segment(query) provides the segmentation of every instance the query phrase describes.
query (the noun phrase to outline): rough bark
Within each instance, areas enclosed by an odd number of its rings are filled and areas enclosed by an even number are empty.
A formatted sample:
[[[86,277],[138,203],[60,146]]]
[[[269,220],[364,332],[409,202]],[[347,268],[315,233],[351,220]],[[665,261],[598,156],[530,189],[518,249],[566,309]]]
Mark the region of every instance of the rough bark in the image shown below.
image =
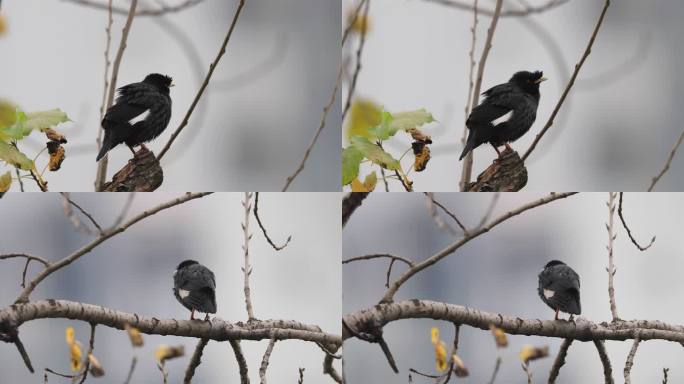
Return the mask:
[[[512,150],[505,149],[502,153],[489,167],[479,174],[476,181],[468,184],[466,191],[471,192],[513,192],[521,190],[526,184],[528,179],[526,168],[518,153]]]
[[[125,166],[113,176],[112,181],[105,183],[103,190],[107,192],[150,192],[155,190],[163,183],[163,172],[159,162],[153,153],[145,148],[141,148]]]

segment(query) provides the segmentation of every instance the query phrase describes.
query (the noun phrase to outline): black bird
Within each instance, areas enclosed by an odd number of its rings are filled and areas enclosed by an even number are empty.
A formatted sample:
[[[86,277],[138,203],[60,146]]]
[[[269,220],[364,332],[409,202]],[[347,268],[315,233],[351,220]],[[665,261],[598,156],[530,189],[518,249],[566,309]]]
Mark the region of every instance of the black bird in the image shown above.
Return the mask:
[[[466,122],[469,132],[467,142],[460,157],[461,160],[472,150],[487,142],[493,145],[496,152],[500,155],[498,147],[504,145],[510,150],[509,142],[515,141],[527,132],[535,121],[537,109],[540,97],[539,87],[540,83],[546,80],[541,71],[532,72],[521,71],[514,74],[508,82],[493,87],[483,93],[485,98],[471,113]]]
[[[179,264],[173,276],[174,280],[173,294],[181,304],[191,311],[191,315],[190,319],[194,321],[194,312],[198,311],[206,314],[205,320],[208,320],[210,314],[216,313],[215,284],[215,278],[213,272],[206,267],[193,260],[185,260]]]
[[[556,311],[555,320],[558,320],[559,311],[571,314],[579,315],[581,313],[580,294],[580,279],[578,274],[571,268],[561,261],[554,260],[547,263],[539,275],[539,282],[538,293],[541,299],[550,307]]]
[[[171,77],[155,73],[147,75],[142,82],[134,83],[121,87],[115,104],[108,109],[101,123],[105,133],[101,149],[96,159],[97,162],[110,150],[119,144],[125,143],[135,155],[134,146],[141,145],[157,137],[165,130],[169,123],[171,115],[171,100],[169,94],[169,87],[173,86]]]

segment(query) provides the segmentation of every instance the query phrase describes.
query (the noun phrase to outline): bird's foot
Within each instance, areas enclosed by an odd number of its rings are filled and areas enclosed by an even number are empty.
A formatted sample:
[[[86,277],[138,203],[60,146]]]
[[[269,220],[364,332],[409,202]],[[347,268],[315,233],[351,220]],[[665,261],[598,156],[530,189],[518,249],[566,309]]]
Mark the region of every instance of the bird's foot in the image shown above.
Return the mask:
[[[507,142],[505,143],[504,144],[505,148],[510,151],[514,151],[513,150],[509,143]]]
[[[134,146],[127,145],[128,147],[131,151],[134,156],[136,153],[133,147]]]
[[[149,150],[145,145],[141,143],[140,145],[141,149],[146,150],[144,151],[149,151]]]
[[[204,322],[205,321],[210,321],[210,316],[208,312],[205,316]]]

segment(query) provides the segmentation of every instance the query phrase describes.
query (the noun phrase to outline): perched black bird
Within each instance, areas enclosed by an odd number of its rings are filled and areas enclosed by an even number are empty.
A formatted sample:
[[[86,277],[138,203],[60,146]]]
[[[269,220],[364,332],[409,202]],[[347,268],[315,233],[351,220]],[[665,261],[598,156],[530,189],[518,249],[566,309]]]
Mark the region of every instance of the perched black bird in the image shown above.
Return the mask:
[[[108,109],[101,123],[105,133],[101,149],[96,159],[97,162],[110,150],[119,144],[124,143],[135,153],[133,147],[152,140],[158,136],[165,130],[169,123],[171,115],[171,100],[169,94],[169,87],[173,86],[171,77],[159,74],[151,74],[146,76],[142,82],[134,83],[121,87],[115,104]]]
[[[184,306],[191,311],[191,315],[190,319],[194,321],[194,311],[198,311],[206,314],[206,321],[210,314],[216,313],[215,284],[215,278],[213,272],[204,266],[193,260],[185,260],[179,264],[173,276],[174,280],[174,285],[173,292],[178,301]]]
[[[510,149],[509,142],[515,141],[527,132],[535,121],[537,109],[540,97],[539,86],[541,82],[546,80],[541,71],[533,72],[521,71],[514,74],[508,82],[493,87],[483,93],[486,98],[472,111],[466,122],[469,132],[467,142],[460,157],[461,160],[472,150],[487,142],[493,145],[496,152],[500,155],[498,147],[504,145]]]
[[[571,314],[579,315],[581,313],[580,294],[580,279],[578,274],[571,268],[561,261],[554,260],[547,263],[539,275],[539,282],[538,293],[542,300],[550,307],[556,311],[555,320],[558,320],[559,311]]]

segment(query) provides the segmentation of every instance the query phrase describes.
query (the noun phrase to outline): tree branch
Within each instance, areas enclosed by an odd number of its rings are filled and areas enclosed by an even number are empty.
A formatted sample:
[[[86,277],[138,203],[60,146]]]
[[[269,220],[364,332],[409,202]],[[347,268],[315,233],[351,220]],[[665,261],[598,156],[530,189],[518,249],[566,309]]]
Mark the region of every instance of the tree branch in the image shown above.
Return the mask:
[[[605,0],[604,6],[598,20],[587,46],[579,62],[576,64],[575,69],[547,122],[539,134],[537,134],[533,142],[523,156],[521,160],[525,161],[531,153],[535,148],[540,140],[553,124],[554,120],[571,89],[578,75],[581,68],[591,52],[592,47],[602,23],[607,10],[610,5],[610,0]]]
[[[123,232],[128,228],[138,222],[159,212],[194,199],[201,198],[212,193],[187,193],[183,196],[152,208],[141,213],[117,228],[107,232],[92,241],[70,255],[58,261],[51,263],[32,280],[15,301],[15,303],[27,303],[30,295],[39,283],[49,275],[70,264],[82,256],[88,253],[103,242],[116,235]]]
[[[271,338],[262,359],[262,361],[259,372],[261,384],[267,384],[266,373],[270,357],[274,347],[276,340],[275,338]]]
[[[573,341],[574,340],[570,338],[566,338],[563,342],[560,347],[558,354],[555,359],[553,364],[549,375],[548,384],[553,384],[555,383],[561,368],[565,363],[565,359],[567,355],[568,350]]]
[[[227,45],[231,37],[246,0],[239,0],[239,3],[227,33],[216,57],[210,65],[209,70],[203,82],[185,116],[178,128],[174,131],[170,138],[161,151],[158,157],[159,162],[169,149],[171,145],[188,123],[193,112],[209,83],[215,69],[223,55],[225,54]]]
[[[461,229],[463,233],[467,235],[468,231],[461,221],[458,218],[455,214],[450,211],[443,205],[434,199],[433,193],[425,192],[424,193],[428,198],[429,202],[437,206],[442,209],[443,213],[444,212],[454,220]]]
[[[634,342],[626,360],[624,371],[625,384],[631,384],[631,379],[630,375],[631,369],[633,365],[633,361],[637,351],[637,349],[640,343],[640,336],[638,331],[634,338]]]
[[[603,365],[605,384],[613,384],[614,382],[612,376],[612,369],[610,361],[605,348],[605,344],[604,340],[593,340],[594,343],[598,352],[601,361]]]
[[[266,230],[258,214],[258,210],[259,192],[255,192],[255,199],[254,208],[253,212],[258,224],[262,231],[268,243],[277,251],[284,249],[288,245],[291,240],[292,236],[288,236],[285,243],[281,246],[277,246],[271,239],[268,235]]]
[[[126,43],[135,14],[138,1],[136,0],[132,0],[128,13],[128,16],[126,22],[122,31],[122,35],[119,47],[113,63],[111,77],[107,99],[106,109],[110,108],[113,103],[119,69],[123,56],[124,51],[127,45]],[[98,162],[95,184],[95,191],[102,191],[106,178],[108,160],[108,156],[106,155]]]
[[[619,317],[617,313],[615,296],[614,281],[614,276],[616,271],[613,259],[614,241],[617,235],[614,232],[615,197],[616,197],[617,193],[609,192],[609,199],[607,203],[608,211],[608,222],[606,226],[608,234],[608,243],[607,247],[608,253],[608,266],[606,270],[608,274],[608,289],[611,313],[612,315],[613,321],[618,321]]]
[[[471,111],[476,107],[479,101],[479,98],[485,65],[490,51],[491,50],[493,37],[501,11],[502,4],[502,0],[497,0],[494,12],[488,31],[484,47],[478,64],[478,68],[475,85],[472,98]],[[473,151],[470,151],[464,160],[460,186],[462,191],[465,191],[470,181],[472,172],[473,158]]]
[[[108,0],[107,6],[108,14],[108,19],[106,30],[106,41],[104,53],[105,62],[104,75],[104,81],[103,92],[100,110],[100,122],[104,119],[105,107],[107,100],[107,92],[109,81],[109,68],[111,64],[109,53],[111,45],[111,30],[113,22],[112,11],[112,0]],[[104,130],[102,126],[98,124],[96,142],[98,152],[101,148],[102,144],[102,135]]]
[[[342,376],[337,372],[333,366],[333,356],[329,354],[326,354],[323,365],[323,369],[324,373],[330,376],[336,383],[341,384],[345,383]],[[300,373],[301,375],[301,370]]]
[[[342,115],[341,119],[343,123],[345,118],[345,117],[350,108],[352,99],[356,86],[359,74],[362,66],[361,63],[361,58],[365,44],[366,39],[366,35],[368,31],[366,27],[359,35],[359,45],[356,52],[356,64],[355,68],[350,84],[347,94],[346,102],[342,111]],[[367,24],[370,5],[370,0],[365,0],[363,11],[364,13],[362,17]]]
[[[199,4],[205,0],[185,0],[184,2],[177,5],[171,6],[163,5],[156,9],[145,9],[135,11],[135,16],[161,16],[170,13],[178,12]],[[64,0],[66,1],[80,5],[102,10],[108,10],[108,5],[91,0]],[[128,14],[128,10],[122,8],[112,7],[111,12],[124,15]]]
[[[662,176],[668,171],[672,161],[676,153],[684,138],[684,131],[682,131],[671,151],[663,167],[659,173],[652,179],[651,184],[648,189],[648,192],[652,192],[655,186]]]
[[[576,192],[571,192],[567,193],[552,193],[542,198],[529,203],[508,212],[500,216],[487,225],[468,233],[460,240],[450,245],[443,250],[421,262],[415,264],[396,280],[391,285],[382,298],[381,303],[391,302],[398,289],[415,274],[432,265],[449,255],[468,242],[484,233],[488,232],[499,224],[528,210],[547,204],[556,200],[565,198],[576,194]]]
[[[91,331],[89,341],[89,347],[88,352],[86,356],[86,362],[82,373],[82,377],[79,384],[83,384],[87,377],[88,372],[90,368],[90,361],[91,363],[90,356],[92,353],[94,348],[94,344],[96,324],[91,322]]]
[[[655,243],[656,236],[654,235],[648,245],[644,246],[639,245],[633,236],[624,218],[622,210],[623,200],[623,192],[619,192],[619,197],[618,214],[623,225],[629,237],[632,242],[640,251],[644,251],[651,247]]]
[[[240,344],[240,340],[228,340],[234,352],[235,357],[239,367],[239,371],[241,380],[241,384],[249,384],[250,382],[248,374],[248,367],[243,353]]]
[[[201,364],[201,358],[203,354],[203,351],[209,341],[209,339],[204,338],[199,340],[197,344],[188,366],[185,373],[184,380],[184,384],[190,384],[195,373],[196,368]]]
[[[249,284],[249,278],[252,272],[252,268],[249,261],[249,242],[252,236],[249,232],[249,214],[251,210],[251,193],[245,191],[244,195],[244,199],[242,203],[244,210],[244,222],[242,223],[242,227],[244,235],[243,252],[244,250],[244,265],[242,269],[244,278],[244,290],[246,310],[248,315],[248,320],[251,321],[255,319],[251,300],[251,292]]]
[[[539,6],[526,6],[522,9],[518,10],[516,9],[504,10],[500,12],[500,17],[522,17],[545,12],[561,5],[569,1],[570,0],[550,0]],[[464,2],[460,2],[453,0],[424,0],[424,1],[464,10],[472,10],[472,5]],[[479,12],[484,15],[492,17],[495,13],[495,10],[487,9],[480,9]]]
[[[70,206],[73,206],[89,219],[89,220],[97,230],[96,234],[102,235],[103,231],[102,227],[98,224],[94,217],[71,199],[69,193],[64,192],[60,192],[65,202],[64,207],[65,213],[70,219],[74,225],[77,229],[82,228],[81,221],[74,216]],[[88,233],[93,233],[89,228],[85,227]]]
[[[364,200],[368,197],[369,193],[367,192],[351,192],[346,195],[343,199],[342,206],[342,227],[344,227],[350,218],[357,208],[361,206]]]

